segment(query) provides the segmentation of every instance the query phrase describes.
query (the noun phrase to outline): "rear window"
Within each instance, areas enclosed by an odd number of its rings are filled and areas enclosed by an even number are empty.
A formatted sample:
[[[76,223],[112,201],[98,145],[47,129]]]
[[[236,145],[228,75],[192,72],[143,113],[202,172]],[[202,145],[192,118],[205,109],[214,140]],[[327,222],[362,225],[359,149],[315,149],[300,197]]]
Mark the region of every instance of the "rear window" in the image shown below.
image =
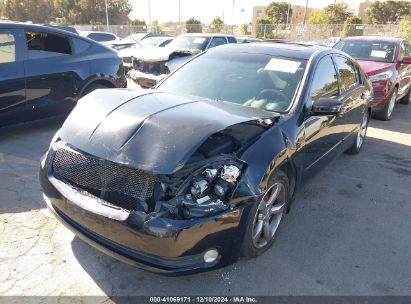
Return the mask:
[[[396,48],[396,43],[378,41],[360,40],[343,40],[333,47],[345,52],[353,57],[358,60],[372,61],[383,62],[393,62]]]
[[[45,32],[29,31],[25,33],[26,35],[27,44],[29,59],[45,58],[49,57],[53,57],[72,54],[72,49],[70,44],[70,40],[66,37]]]
[[[116,40],[116,37],[114,35],[107,33],[91,33],[88,35],[88,39],[89,38],[96,41],[103,42]]]

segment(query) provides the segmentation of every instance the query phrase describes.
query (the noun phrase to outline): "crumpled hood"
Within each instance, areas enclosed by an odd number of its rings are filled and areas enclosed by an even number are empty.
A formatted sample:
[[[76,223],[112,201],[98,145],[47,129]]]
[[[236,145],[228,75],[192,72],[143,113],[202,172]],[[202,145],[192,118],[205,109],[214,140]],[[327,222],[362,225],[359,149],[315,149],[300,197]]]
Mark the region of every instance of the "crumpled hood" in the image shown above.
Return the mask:
[[[163,174],[172,173],[185,164],[190,157],[208,137],[231,126],[250,121],[261,124],[261,119],[272,119],[277,118],[279,114],[217,101],[193,100],[155,91],[136,91],[121,89],[110,89],[108,90],[96,90],[80,100],[59,131],[59,137],[73,147],[98,157],[142,169],[157,174]]]
[[[199,53],[201,51],[194,50],[174,49],[167,47],[147,47],[149,48],[145,48],[139,49],[134,51],[134,57],[145,62],[149,62],[168,61],[173,53],[178,53],[182,55],[183,56],[191,56]]]
[[[389,63],[370,61],[363,61],[359,60],[357,61],[361,67],[368,76],[374,75],[385,71],[389,69],[390,67],[395,65],[395,63]]]

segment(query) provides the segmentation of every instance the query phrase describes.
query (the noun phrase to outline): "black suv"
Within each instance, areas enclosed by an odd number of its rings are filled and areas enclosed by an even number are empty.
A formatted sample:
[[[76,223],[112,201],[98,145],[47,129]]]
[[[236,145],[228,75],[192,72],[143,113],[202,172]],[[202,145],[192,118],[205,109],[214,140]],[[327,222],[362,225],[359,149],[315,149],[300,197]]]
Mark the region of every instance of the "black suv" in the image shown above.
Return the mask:
[[[116,52],[91,40],[63,30],[46,26],[4,22],[0,24],[0,127],[45,118],[52,116],[68,114],[73,108],[80,97],[98,88],[126,87],[126,80],[122,60]]]

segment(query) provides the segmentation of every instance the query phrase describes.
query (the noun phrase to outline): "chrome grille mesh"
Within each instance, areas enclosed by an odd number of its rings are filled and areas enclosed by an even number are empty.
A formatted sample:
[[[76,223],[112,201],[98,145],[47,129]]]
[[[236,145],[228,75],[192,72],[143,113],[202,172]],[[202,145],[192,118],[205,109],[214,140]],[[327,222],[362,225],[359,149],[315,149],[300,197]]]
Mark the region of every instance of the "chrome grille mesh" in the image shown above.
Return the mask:
[[[83,154],[73,150],[64,148],[60,148],[55,153],[53,164],[53,169],[54,175],[58,178],[62,178],[75,185],[105,193],[120,193],[139,200],[145,200],[152,197],[156,180],[155,176],[139,169],[132,168],[109,161],[100,159],[87,154]]]

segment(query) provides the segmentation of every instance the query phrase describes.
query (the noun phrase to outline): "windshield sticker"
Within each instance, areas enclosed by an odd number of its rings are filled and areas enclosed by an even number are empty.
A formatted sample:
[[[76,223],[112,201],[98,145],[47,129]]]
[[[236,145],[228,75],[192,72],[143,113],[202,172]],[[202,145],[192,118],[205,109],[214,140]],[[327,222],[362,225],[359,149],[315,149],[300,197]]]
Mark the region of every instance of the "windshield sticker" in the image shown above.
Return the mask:
[[[387,52],[386,51],[372,50],[371,55],[371,57],[385,58],[387,54]]]
[[[292,74],[296,73],[296,72],[299,67],[301,63],[299,62],[288,60],[273,58],[267,64],[264,69],[264,70],[271,71],[275,71],[288,73],[292,73]]]
[[[205,39],[206,38],[200,37],[195,39],[194,39],[193,43],[196,44],[200,44],[204,43]]]

